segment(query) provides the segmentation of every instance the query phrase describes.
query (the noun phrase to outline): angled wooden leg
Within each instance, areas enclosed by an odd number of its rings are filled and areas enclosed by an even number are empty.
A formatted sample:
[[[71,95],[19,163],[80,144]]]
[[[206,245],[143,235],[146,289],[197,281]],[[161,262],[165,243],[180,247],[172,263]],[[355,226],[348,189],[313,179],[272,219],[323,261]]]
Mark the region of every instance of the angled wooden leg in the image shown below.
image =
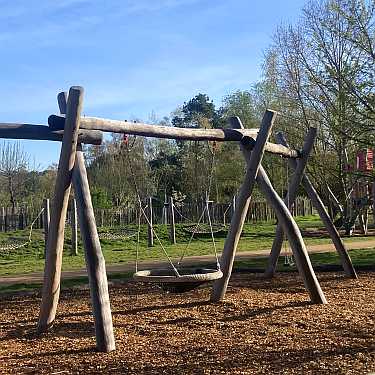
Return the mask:
[[[214,283],[210,301],[219,301],[223,299],[225,295],[231,274],[236,251],[248,209],[257,173],[264,153],[264,149],[272,128],[277,113],[270,111],[266,111],[262,121],[259,133],[256,140],[254,150],[248,163],[244,181],[239,191],[236,202],[236,207],[232,217],[230,226],[220,261],[220,266],[223,273],[223,277]],[[238,117],[230,119],[232,127],[237,127],[242,125]]]
[[[350,257],[341,238],[324,205],[318,194],[307,175],[303,172],[302,179],[302,184],[313,205],[317,211],[325,227],[331,238],[339,257],[346,276],[355,279],[357,278],[357,275],[353,265]],[[288,143],[282,133],[277,133],[277,142],[287,147],[288,147]],[[288,162],[291,169],[296,170],[298,167],[296,160],[292,159],[288,159]]]
[[[71,229],[72,233],[71,240],[71,255],[77,256],[78,254],[78,231],[77,214],[77,210],[76,201],[74,197],[71,202]]]
[[[58,169],[55,186],[54,196],[47,242],[47,251],[45,263],[44,278],[40,311],[38,326],[38,332],[42,332],[46,331],[55,318],[60,291],[60,284],[65,222],[71,185],[72,170],[74,165],[80,119],[80,114],[83,101],[83,89],[80,87],[71,87],[69,95],[69,99],[67,105],[67,113]]]
[[[257,177],[258,186],[274,209],[277,216],[278,220],[286,234],[290,243],[299,273],[303,280],[304,284],[310,295],[311,302],[319,304],[326,304],[327,302],[313,269],[300,231],[290,212],[285,204],[273,188],[271,183],[265,171],[262,166],[260,166]]]
[[[290,182],[288,180],[288,188],[287,195],[284,200],[285,204],[287,204],[289,211],[294,203],[297,196],[298,189],[301,183],[308,159],[314,144],[316,137],[317,133],[317,129],[313,127],[310,127],[305,139],[302,151],[302,156],[296,164],[296,168],[294,168],[294,173]],[[269,278],[273,277],[277,266],[277,262],[280,254],[284,237],[284,233],[282,226],[279,221],[276,230],[276,232],[267,266],[265,272],[265,277]]]
[[[95,327],[97,350],[104,352],[109,352],[115,350],[115,343],[107,279],[105,263],[98,235],[89,186],[83,153],[81,149],[78,149],[73,174],[73,184],[77,205],[80,228],[85,252],[86,266],[89,278],[90,289]]]
[[[270,181],[262,165],[259,165],[256,181],[259,187],[274,210],[281,225],[288,237],[296,262],[297,268],[303,280],[305,286],[309,293],[311,301],[318,304],[326,304],[327,302],[313,269],[300,231],[290,212],[283,201],[274,190]],[[250,145],[243,142],[242,141],[241,146],[245,159],[249,165],[254,151]]]
[[[89,278],[90,290],[95,327],[97,351],[108,352],[115,350],[115,342],[112,319],[105,262],[102,251],[97,230],[85,164],[81,145],[78,145],[72,179],[75,195],[75,200],[77,204],[80,229],[83,241],[85,253],[86,266]],[[58,96],[58,103],[61,113],[65,113],[67,94],[61,91]]]

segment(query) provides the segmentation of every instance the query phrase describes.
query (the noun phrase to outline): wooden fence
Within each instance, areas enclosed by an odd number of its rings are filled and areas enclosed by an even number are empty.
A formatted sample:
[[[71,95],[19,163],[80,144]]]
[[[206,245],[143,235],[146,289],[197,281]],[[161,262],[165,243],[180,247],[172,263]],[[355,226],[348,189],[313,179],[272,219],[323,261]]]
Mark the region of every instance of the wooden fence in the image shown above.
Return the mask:
[[[22,230],[30,226],[32,222],[36,219],[40,211],[40,210],[32,208],[24,207],[17,207],[14,211],[9,207],[0,207],[0,231],[3,232],[18,230]],[[34,224],[34,228],[44,228],[43,215],[42,214]]]
[[[12,212],[11,208],[0,207],[0,232],[8,231],[21,230],[29,227],[40,211],[40,208],[21,207]],[[122,208],[100,209],[95,209],[96,222],[98,226],[107,226],[111,227],[128,225],[137,223],[139,210],[134,207],[120,207]],[[252,201],[245,221],[249,223],[253,222],[272,221],[277,219],[272,209],[266,201],[262,200]],[[175,210],[175,219],[176,223],[186,223],[198,221],[204,209],[203,204],[186,203],[182,206],[177,206]],[[212,222],[217,223],[230,223],[233,208],[232,204],[215,203],[210,205],[210,213]],[[298,216],[305,216],[313,214],[314,210],[309,199],[304,197],[298,197],[293,208],[293,215]],[[153,224],[159,224],[166,223],[166,211],[162,204],[155,202],[153,209]],[[34,228],[44,228],[43,215],[42,214],[34,224]],[[202,222],[207,222],[207,215],[204,215]],[[70,208],[68,214],[67,221],[70,222]],[[145,225],[146,219],[142,218],[141,222]]]
[[[107,209],[96,209],[95,214],[98,226],[123,226],[137,223],[139,209],[132,207],[125,208]],[[249,223],[254,222],[271,221],[276,220],[276,216],[273,210],[267,202],[263,200],[252,201],[245,221]],[[175,211],[175,219],[176,223],[182,223],[197,222],[199,218],[204,210],[204,204],[187,203],[182,206],[176,206]],[[230,223],[231,218],[233,211],[233,204],[227,204],[215,203],[210,206],[210,213],[212,222],[217,223]],[[304,197],[298,197],[292,210],[293,216],[306,216],[314,214],[314,210],[310,200]],[[166,209],[161,204],[154,204],[153,209],[153,224],[159,224],[166,223]],[[207,215],[204,215],[202,222],[207,222]],[[147,221],[142,217],[141,221],[144,225]],[[145,210],[147,214],[147,208]]]

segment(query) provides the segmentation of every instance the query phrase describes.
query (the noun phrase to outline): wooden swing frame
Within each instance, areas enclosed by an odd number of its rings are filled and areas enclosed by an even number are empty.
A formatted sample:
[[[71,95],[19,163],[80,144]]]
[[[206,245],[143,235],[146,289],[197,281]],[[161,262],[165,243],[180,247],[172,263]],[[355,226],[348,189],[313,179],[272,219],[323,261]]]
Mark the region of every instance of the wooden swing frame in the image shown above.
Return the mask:
[[[327,303],[313,269],[300,231],[287,206],[275,191],[261,163],[264,152],[269,152],[287,157],[291,167],[295,172],[289,186],[289,202],[294,202],[298,186],[302,183],[313,204],[322,218],[340,256],[345,273],[350,277],[356,278],[356,274],[345,247],[324,206],[304,171],[310,153],[316,136],[316,128],[309,128],[302,151],[291,149],[280,134],[277,145],[268,141],[277,112],[267,110],[264,115],[260,129],[245,129],[237,116],[230,119],[231,129],[184,129],[88,117],[81,117],[83,101],[83,87],[70,87],[69,96],[64,92],[58,94],[58,102],[61,116],[52,115],[49,119],[49,127],[24,124],[0,124],[0,138],[49,140],[62,141],[61,150],[46,248],[46,255],[42,296],[38,327],[40,333],[45,331],[54,323],[59,298],[64,228],[70,190],[73,184],[75,194],[89,280],[95,326],[97,349],[104,352],[115,350],[115,342],[109,296],[106,269],[96,225],[81,143],[100,144],[102,140],[102,132],[112,132],[162,138],[185,140],[234,141],[239,142],[247,165],[245,176],[237,198],[234,212],[220,261],[220,268],[224,276],[214,282],[211,297],[212,302],[224,299],[232,271],[234,259],[255,183],[257,184],[275,211],[279,222],[271,254],[269,266],[266,272],[270,277],[274,274],[276,262],[280,252],[283,231],[287,234],[296,262],[297,268],[313,303]]]

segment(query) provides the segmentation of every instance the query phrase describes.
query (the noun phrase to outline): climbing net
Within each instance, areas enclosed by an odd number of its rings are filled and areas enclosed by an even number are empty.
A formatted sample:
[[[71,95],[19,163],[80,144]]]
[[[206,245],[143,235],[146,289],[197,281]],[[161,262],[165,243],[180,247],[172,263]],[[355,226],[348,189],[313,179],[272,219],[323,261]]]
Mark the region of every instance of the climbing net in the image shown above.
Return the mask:
[[[22,240],[14,238],[14,237],[9,239],[5,242],[0,242],[0,252],[3,253],[9,253],[25,247],[32,242],[32,237],[33,229],[34,225],[44,211],[44,208],[42,208],[37,215],[30,225],[28,236],[26,240]]]

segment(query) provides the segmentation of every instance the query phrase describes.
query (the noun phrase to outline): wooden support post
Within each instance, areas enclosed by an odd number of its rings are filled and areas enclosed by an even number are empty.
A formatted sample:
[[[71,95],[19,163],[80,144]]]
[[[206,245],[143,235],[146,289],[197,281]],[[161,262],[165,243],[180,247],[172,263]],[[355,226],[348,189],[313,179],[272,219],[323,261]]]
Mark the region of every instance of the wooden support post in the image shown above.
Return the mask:
[[[220,261],[220,266],[224,277],[214,282],[211,297],[211,301],[219,301],[224,299],[227,288],[232,271],[236,251],[247,213],[256,177],[264,152],[266,143],[270,134],[276,116],[275,112],[267,110],[264,114],[251,159],[247,165],[245,177],[238,194],[236,202],[236,209],[232,217],[230,226]],[[229,119],[230,123],[233,128],[242,127],[241,121],[237,116]]]
[[[38,332],[42,332],[46,331],[55,318],[59,297],[63,246],[64,242],[64,230],[69,197],[70,193],[72,172],[74,165],[80,119],[80,115],[83,101],[83,89],[80,87],[71,87],[69,94],[65,126],[55,186],[53,205],[47,243],[47,250],[44,274],[44,280],[41,305],[38,326]]]
[[[290,183],[288,180],[288,190],[284,201],[290,212],[296,199],[299,186],[300,186],[310,153],[311,153],[317,134],[317,129],[313,127],[310,127],[306,136],[302,151],[302,156],[300,160],[299,158]],[[281,223],[278,221],[276,232],[267,266],[265,273],[265,277],[273,277],[277,266],[277,262],[280,254],[284,237],[284,232]]]
[[[171,244],[176,244],[176,237],[175,220],[174,207],[173,198],[171,197],[169,197],[169,214],[170,232],[170,238]]]
[[[48,199],[44,199],[43,202],[44,211],[43,212],[43,218],[44,234],[45,244],[44,253],[44,257],[46,257],[47,251],[48,234],[49,230],[50,222],[50,200]]]
[[[168,225],[168,202],[166,193],[165,191],[164,198],[164,202],[162,212],[162,222],[164,225]]]
[[[67,92],[60,92],[57,96],[58,106],[61,114],[65,115],[67,112],[67,106],[68,96]],[[65,127],[64,127],[60,130],[64,130]]]
[[[105,263],[97,230],[88,181],[83,152],[78,148],[73,173],[73,183],[77,204],[79,221],[81,234],[85,251],[86,266],[89,278],[90,290],[95,327],[97,350],[104,352],[109,352],[115,350],[115,343],[107,279]]]
[[[148,247],[153,247],[154,245],[153,226],[153,214],[152,197],[149,197],[148,202]]]
[[[73,198],[71,202],[71,255],[76,256],[78,255],[78,229],[77,214],[77,210],[76,201],[74,197]],[[67,99],[68,97],[67,92],[60,92],[57,96],[58,105],[59,107],[60,113],[65,115],[67,110]]]
[[[310,181],[310,180],[304,172],[302,179],[302,184],[313,205],[317,211],[330,236],[338,254],[339,254],[341,263],[345,273],[349,277],[355,279],[358,277],[352,263],[349,255],[341,238],[324,205],[317,192]],[[296,160],[287,159],[291,169],[294,170],[298,167]],[[277,141],[283,144],[288,144],[285,138],[280,132],[277,136]]]
[[[7,232],[10,228],[10,224],[9,211],[8,207],[5,207],[4,224],[5,232]]]
[[[5,207],[2,207],[1,212],[1,229],[4,233],[6,230],[6,212]]]
[[[236,196],[235,194],[232,198],[232,216],[233,216],[236,209]]]
[[[71,202],[71,229],[72,233],[71,240],[71,255],[76,256],[78,255],[78,230],[77,213],[77,209],[76,200],[74,197]]]
[[[72,179],[75,193],[76,202],[78,202],[78,210],[79,220],[85,253],[86,266],[89,278],[90,290],[95,327],[97,350],[104,352],[109,352],[115,350],[115,343],[107,279],[105,263],[98,234],[97,229],[85,164],[81,145],[78,145]],[[58,96],[58,102],[61,113],[64,113],[66,98],[66,93],[60,93]]]
[[[344,216],[344,210],[342,206],[335,195],[332,191],[328,184],[326,182],[326,187],[330,198],[330,202],[332,200],[334,202],[335,206],[339,211],[342,216]]]
[[[283,201],[273,188],[264,169],[260,166],[256,180],[260,189],[274,209],[277,216],[278,220],[286,234],[290,243],[299,273],[303,280],[305,286],[308,291],[312,303],[321,304],[326,304],[327,302],[313,269],[300,231],[290,212]],[[250,163],[250,151],[248,151],[247,159]]]
[[[361,207],[359,210],[359,214],[358,216],[360,229],[362,234],[367,235],[368,229],[368,208],[366,207]],[[367,188],[366,186],[366,190],[368,190]],[[369,199],[368,195],[367,198],[368,199]]]

